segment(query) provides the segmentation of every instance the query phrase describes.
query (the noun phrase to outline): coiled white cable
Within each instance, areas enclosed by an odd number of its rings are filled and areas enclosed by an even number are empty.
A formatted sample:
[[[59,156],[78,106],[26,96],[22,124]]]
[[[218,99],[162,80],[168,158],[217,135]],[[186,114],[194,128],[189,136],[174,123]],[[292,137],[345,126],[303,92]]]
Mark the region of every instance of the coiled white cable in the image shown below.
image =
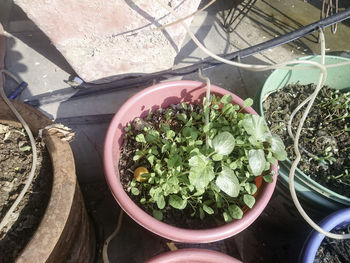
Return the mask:
[[[8,224],[10,217],[15,210],[22,199],[25,195],[31,184],[34,177],[37,163],[37,151],[34,138],[32,133],[29,127],[23,118],[6,96],[4,89],[4,84],[5,78],[0,78],[0,94],[2,98],[9,107],[14,114],[21,123],[25,130],[30,140],[31,145],[32,149],[32,166],[29,175],[23,188],[15,201],[7,212],[3,219],[1,220],[0,225],[0,231]],[[19,85],[20,81],[18,78],[8,71],[0,68],[0,73],[1,75],[5,74],[9,76],[15,80]]]
[[[294,184],[294,179],[295,171],[300,160],[301,156],[299,149],[299,140],[303,125],[312,106],[316,97],[323,86],[327,76],[325,76],[321,73],[319,82],[314,92],[305,100],[303,102],[304,106],[309,100],[309,102],[306,109],[300,121],[294,140],[294,147],[296,158],[292,164],[289,175],[289,186],[292,198],[295,205],[297,209],[301,215],[309,224],[311,226],[320,233],[328,237],[335,239],[350,239],[350,234],[335,234],[324,230],[315,223],[307,214],[302,207],[297,197]],[[320,29],[321,51],[322,63],[325,63],[325,40],[322,28]],[[296,109],[292,114],[290,122],[287,124],[290,125],[291,124],[292,116],[296,115]],[[291,135],[291,129],[289,125],[288,129]]]

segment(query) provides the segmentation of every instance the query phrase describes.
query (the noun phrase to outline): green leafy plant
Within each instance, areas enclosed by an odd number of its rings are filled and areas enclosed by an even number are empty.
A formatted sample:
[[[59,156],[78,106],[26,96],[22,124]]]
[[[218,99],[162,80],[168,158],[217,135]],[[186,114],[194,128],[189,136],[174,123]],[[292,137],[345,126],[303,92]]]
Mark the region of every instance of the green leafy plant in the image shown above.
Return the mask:
[[[133,160],[136,164],[147,164],[149,172],[142,174],[143,180],[140,180],[139,173],[132,181],[130,185],[131,194],[139,197],[140,203],[152,211],[153,216],[161,221],[165,212],[170,209],[189,210],[192,217],[198,217],[202,219],[209,215],[221,215],[226,222],[242,218],[244,209],[252,208],[255,203],[255,196],[258,190],[255,180],[261,177],[267,182],[273,182],[273,175],[270,169],[271,165],[286,158],[286,153],[281,139],[275,135],[270,135],[263,119],[259,116],[246,113],[237,105],[232,104],[232,98],[229,94],[220,98],[213,95],[210,104],[204,98],[203,107],[190,105],[184,103],[177,105],[177,109],[170,108],[162,111],[163,115],[159,122],[153,124],[149,122],[140,130],[129,124],[125,129],[128,140],[133,140],[137,148]],[[247,107],[252,106],[252,99],[247,99],[242,106]],[[147,116],[146,121],[152,118],[152,112]]]

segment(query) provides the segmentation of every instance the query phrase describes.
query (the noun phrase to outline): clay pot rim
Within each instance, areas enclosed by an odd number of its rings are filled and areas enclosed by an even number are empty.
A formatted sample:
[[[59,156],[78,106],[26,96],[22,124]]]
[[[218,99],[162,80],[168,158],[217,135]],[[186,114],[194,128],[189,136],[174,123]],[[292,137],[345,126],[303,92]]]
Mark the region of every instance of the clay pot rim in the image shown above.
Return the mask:
[[[49,133],[45,133],[43,139],[49,152],[51,159],[53,175],[53,183],[50,198],[44,215],[35,233],[17,258],[15,262],[27,262],[40,259],[40,262],[45,262],[52,253],[65,227],[70,214],[76,189],[77,179],[76,181],[74,158],[68,143]],[[14,101],[11,101],[15,106],[32,130],[33,134],[37,134],[39,129],[41,129],[48,125],[52,124],[51,120],[38,110],[25,104]],[[0,99],[0,123],[19,125],[19,122],[4,102]],[[57,162],[61,157],[63,153],[65,156],[65,160],[69,160],[65,165],[64,170]],[[49,240],[42,237],[47,236],[49,232],[50,237]],[[64,153],[55,149],[65,149]],[[59,219],[54,216],[59,214]],[[45,249],[38,250],[40,247]],[[69,187],[66,185],[69,181]]]
[[[205,84],[195,81],[169,81],[149,87],[137,93],[126,101],[115,115],[111,122],[106,135],[104,147],[104,162],[105,176],[110,189],[116,200],[124,211],[139,224],[155,234],[174,241],[188,243],[205,243],[218,241],[232,236],[242,231],[250,225],[261,213],[266,206],[272,195],[276,184],[278,171],[277,163],[270,168],[275,171],[274,178],[274,182],[269,184],[264,183],[261,190],[260,198],[257,199],[254,207],[244,214],[243,218],[224,225],[209,229],[197,230],[181,228],[169,225],[154,218],[145,212],[131,200],[124,190],[119,180],[119,173],[117,174],[113,163],[117,162],[113,158],[113,147],[115,140],[115,135],[120,125],[122,117],[128,114],[128,109],[144,96],[152,94],[161,90],[168,90],[169,97],[173,89],[195,89],[202,88],[205,92]],[[211,91],[220,95],[231,94],[234,102],[243,108],[243,100],[234,94],[224,89],[211,84]],[[258,114],[250,107],[245,110],[253,114]]]

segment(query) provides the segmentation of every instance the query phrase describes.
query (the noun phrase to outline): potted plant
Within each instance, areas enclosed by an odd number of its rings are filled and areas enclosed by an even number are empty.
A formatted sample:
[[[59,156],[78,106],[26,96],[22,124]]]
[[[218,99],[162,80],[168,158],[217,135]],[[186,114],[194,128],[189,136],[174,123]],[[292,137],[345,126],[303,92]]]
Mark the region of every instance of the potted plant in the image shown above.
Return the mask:
[[[348,136],[349,132],[347,126],[349,93],[345,93],[349,87],[350,75],[346,74],[350,69],[349,65],[339,68],[329,68],[327,71],[327,82],[324,84],[330,88],[324,88],[318,96],[317,101],[313,107],[317,112],[307,120],[304,126],[304,136],[305,144],[302,140],[300,144],[304,158],[307,158],[314,168],[312,171],[308,171],[311,165],[301,165],[302,168],[296,170],[295,177],[295,187],[298,195],[306,206],[312,207],[316,204],[324,208],[324,212],[332,210],[338,210],[350,205],[350,198],[348,189],[349,179],[346,161],[342,155],[346,155],[348,139],[341,141],[341,136]],[[266,81],[261,91],[259,99],[259,111],[264,117],[269,106],[266,103],[264,108],[264,102],[270,97],[281,110],[276,110],[274,105],[269,109],[275,112],[266,120],[271,128],[271,123],[275,122],[273,129],[279,130],[275,124],[278,122],[282,133],[286,133],[286,123],[281,117],[278,111],[284,112],[289,106],[301,96],[301,90],[310,90],[309,83],[316,83],[319,76],[319,70],[282,70],[278,69],[273,72]],[[280,185],[284,192],[288,186],[288,176],[291,163],[289,155],[287,160],[280,163]],[[326,64],[334,64],[349,60],[345,58],[330,56],[325,56],[325,60]],[[286,100],[290,100],[286,105],[281,102],[276,104],[276,97],[285,96]],[[311,56],[300,59],[320,62],[320,56]],[[290,84],[290,89],[286,92],[282,89]],[[312,119],[317,119],[317,124],[312,126]],[[330,116],[339,112],[341,116]],[[322,111],[327,111],[332,114],[323,114]],[[293,141],[285,138],[285,143]],[[291,101],[289,96],[288,93],[293,97]],[[293,90],[299,90],[295,93]],[[330,183],[334,184],[333,188]]]
[[[213,263],[218,263],[216,262],[225,263],[240,263],[241,261],[231,257],[225,254],[215,251],[204,249],[189,248],[187,249],[180,249],[175,251],[171,251],[154,257],[146,261],[146,263],[177,263],[190,262]]]
[[[16,256],[16,262],[92,262],[94,255],[94,234],[84,204],[77,180],[75,172],[74,158],[68,142],[61,140],[60,133],[56,131],[47,131],[43,133],[43,141],[50,155],[51,162],[52,166],[52,185],[47,206],[39,225],[25,246]],[[52,121],[36,109],[22,103],[11,101],[17,110],[28,124],[34,135],[37,135],[40,129],[52,124]],[[21,127],[21,125],[6,104],[0,99],[0,121],[1,127]],[[25,228],[26,221],[22,221],[19,227]],[[43,174],[44,177],[51,177],[49,174]],[[4,138],[4,134],[0,135],[2,141]],[[18,218],[26,218],[24,214]],[[11,258],[5,258],[6,262]]]
[[[335,239],[330,240],[323,235],[314,230],[313,230],[305,242],[301,253],[299,259],[299,263],[310,263],[315,262],[316,258],[320,263],[325,262],[345,262],[349,260],[350,256],[350,240],[333,240]],[[350,208],[346,208],[335,212],[324,219],[319,225],[325,230],[339,233],[349,233],[350,229]]]
[[[239,98],[226,90],[212,85],[211,90],[213,97],[210,105],[205,103],[202,110],[200,106],[207,89],[203,83],[191,81],[176,81],[159,84],[148,88],[135,95],[124,104],[112,120],[106,136],[104,150],[104,165],[106,178],[113,194],[123,210],[137,222],[149,230],[163,237],[180,242],[197,243],[211,242],[226,238],[238,233],[250,225],[259,215],[267,204],[273,192],[276,183],[277,169],[277,158],[284,159],[284,146],[278,138],[269,135],[263,121],[249,105],[251,101],[244,102]],[[187,218],[193,217],[202,219],[215,213],[215,221],[227,222],[219,226],[213,225],[200,230],[188,229],[161,222],[163,218],[172,219],[174,214],[166,216],[164,213],[173,208],[178,209],[173,213],[190,213]],[[129,154],[122,150],[131,140],[135,146],[128,157],[133,163],[131,170],[119,162]],[[164,129],[164,136],[151,125],[147,124],[147,117],[164,119],[158,119],[160,129]],[[126,179],[120,175],[127,170],[132,173],[129,183],[121,182]],[[170,105],[175,109],[183,108],[173,115]],[[139,207],[135,202],[143,204],[148,213]],[[225,120],[225,116],[232,116],[231,123]],[[166,121],[173,121],[173,125],[165,125]],[[143,123],[140,129],[136,128],[138,122]],[[136,123],[131,124],[136,118]],[[233,159],[233,154],[238,159]]]

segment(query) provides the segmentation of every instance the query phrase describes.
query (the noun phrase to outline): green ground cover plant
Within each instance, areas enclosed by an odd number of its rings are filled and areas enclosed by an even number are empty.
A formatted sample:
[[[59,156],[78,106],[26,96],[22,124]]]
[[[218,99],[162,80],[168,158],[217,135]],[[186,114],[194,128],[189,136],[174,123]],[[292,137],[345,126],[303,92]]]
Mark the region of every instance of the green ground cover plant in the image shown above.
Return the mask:
[[[154,113],[150,112],[144,121],[148,124],[139,131],[130,124],[125,128],[127,139],[134,141],[137,147],[133,159],[136,165],[146,163],[134,170],[134,177],[130,184],[130,191],[133,196],[137,196],[141,205],[148,208],[156,219],[162,220],[164,214],[170,209],[184,210],[190,208],[190,216],[202,219],[209,215],[220,216],[227,222],[242,218],[245,209],[252,208],[255,203],[255,197],[258,191],[256,180],[261,179],[268,183],[273,182],[273,172],[269,168],[279,160],[284,160],[286,156],[285,148],[282,141],[278,136],[269,134],[268,129],[262,117],[244,112],[244,108],[251,106],[253,102],[249,99],[245,100],[242,108],[233,104],[231,95],[226,95],[220,98],[213,95],[209,104],[204,97],[203,104],[198,110],[194,110],[194,105],[184,103],[177,105],[177,109],[171,108],[163,109],[163,117],[159,123],[155,124],[148,122]]]

